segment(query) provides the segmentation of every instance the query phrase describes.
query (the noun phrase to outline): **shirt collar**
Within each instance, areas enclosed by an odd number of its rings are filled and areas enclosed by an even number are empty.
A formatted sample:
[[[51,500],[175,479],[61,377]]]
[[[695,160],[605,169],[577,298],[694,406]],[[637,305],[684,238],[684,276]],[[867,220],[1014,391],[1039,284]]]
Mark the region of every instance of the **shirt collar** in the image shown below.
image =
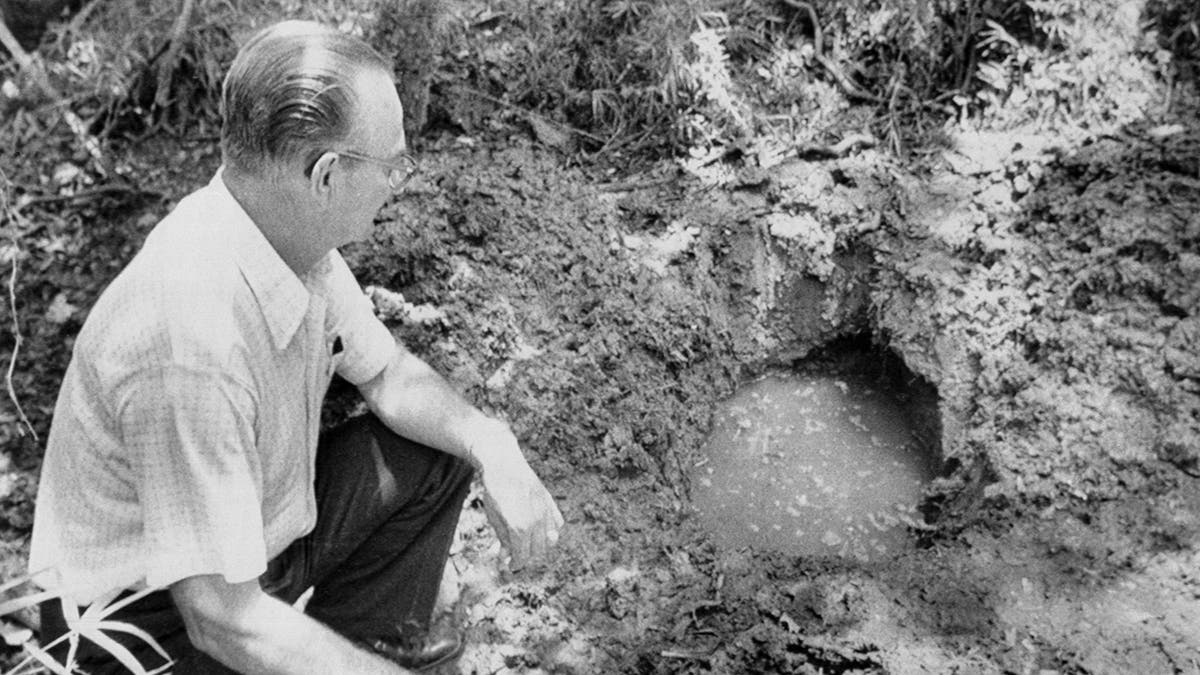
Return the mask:
[[[229,233],[236,263],[260,307],[276,348],[282,350],[291,342],[308,311],[310,293],[301,280],[282,259],[256,225],[229,191],[222,178],[223,168],[218,170],[208,186],[215,221],[223,222]]]

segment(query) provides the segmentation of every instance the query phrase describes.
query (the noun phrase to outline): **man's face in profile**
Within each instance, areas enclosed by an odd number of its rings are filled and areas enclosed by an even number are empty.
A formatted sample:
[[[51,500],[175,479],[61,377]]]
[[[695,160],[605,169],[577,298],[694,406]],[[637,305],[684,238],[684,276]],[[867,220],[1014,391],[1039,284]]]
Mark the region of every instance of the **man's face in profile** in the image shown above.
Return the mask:
[[[357,78],[356,87],[359,104],[353,132],[343,149],[372,159],[368,160],[346,155],[340,156],[336,170],[340,175],[340,184],[335,192],[331,226],[343,228],[339,241],[346,243],[361,240],[369,235],[378,212],[396,191],[389,177],[397,167],[405,167],[403,156],[408,149],[403,124],[403,109],[391,77],[381,71],[370,71]]]

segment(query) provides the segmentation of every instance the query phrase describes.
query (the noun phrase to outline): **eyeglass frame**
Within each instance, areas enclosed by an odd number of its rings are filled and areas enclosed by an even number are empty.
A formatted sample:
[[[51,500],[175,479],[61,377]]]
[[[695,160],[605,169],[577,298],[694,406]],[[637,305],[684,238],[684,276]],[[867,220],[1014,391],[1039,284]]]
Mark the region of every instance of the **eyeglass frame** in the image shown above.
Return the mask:
[[[388,176],[388,186],[393,191],[398,191],[414,176],[418,169],[418,164],[415,158],[405,152],[400,155],[401,161],[406,162],[405,166],[399,166],[392,162],[351,150],[339,150],[334,152],[341,155],[382,166],[390,169]]]

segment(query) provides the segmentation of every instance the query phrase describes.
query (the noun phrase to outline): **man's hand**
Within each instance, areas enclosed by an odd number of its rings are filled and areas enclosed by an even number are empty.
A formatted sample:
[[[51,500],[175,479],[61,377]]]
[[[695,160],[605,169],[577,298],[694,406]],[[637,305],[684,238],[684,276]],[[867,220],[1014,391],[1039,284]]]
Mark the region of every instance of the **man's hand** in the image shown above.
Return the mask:
[[[466,459],[478,470],[485,490],[485,506],[489,519],[512,558],[512,565],[515,570],[545,554],[556,544],[563,519],[553,499],[526,461],[516,439],[505,423],[488,417],[469,403],[424,362],[398,346],[392,359],[380,374],[358,386],[372,411],[396,434]]]
[[[557,543],[564,520],[553,498],[525,460],[516,439],[506,425],[495,421],[479,432],[470,444],[469,453],[479,470],[484,490],[484,504],[488,518],[511,557],[511,566],[514,571],[547,554]]]

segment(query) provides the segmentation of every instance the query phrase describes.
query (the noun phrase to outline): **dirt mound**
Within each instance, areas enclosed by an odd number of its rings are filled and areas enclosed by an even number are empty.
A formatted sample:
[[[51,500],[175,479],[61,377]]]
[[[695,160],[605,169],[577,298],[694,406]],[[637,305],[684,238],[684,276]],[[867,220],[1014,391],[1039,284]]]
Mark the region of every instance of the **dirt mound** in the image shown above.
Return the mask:
[[[554,483],[573,531],[548,578],[507,581],[483,572],[498,556],[486,527],[467,525],[457,563],[467,576],[466,593],[477,644],[471,665],[584,673],[597,667],[634,672],[766,672],[966,670],[988,672],[1057,668],[1113,673],[1149,664],[1186,669],[1200,649],[1187,627],[1198,618],[1194,554],[1200,511],[1194,498],[1196,374],[1185,342],[1196,307],[1199,182],[1187,163],[1194,130],[1138,127],[1072,151],[1033,137],[965,135],[929,175],[917,176],[870,152],[828,163],[794,162],[717,191],[686,175],[667,187],[604,192],[524,140],[498,150],[450,144],[437,150],[426,188],[400,203],[375,241],[354,251],[365,279],[434,309],[435,320],[399,328],[411,346],[511,420]],[[714,549],[691,520],[684,472],[707,429],[714,404],[744,378],[801,358],[836,338],[867,332],[939,388],[947,474],[930,493],[925,548],[881,566]]]

